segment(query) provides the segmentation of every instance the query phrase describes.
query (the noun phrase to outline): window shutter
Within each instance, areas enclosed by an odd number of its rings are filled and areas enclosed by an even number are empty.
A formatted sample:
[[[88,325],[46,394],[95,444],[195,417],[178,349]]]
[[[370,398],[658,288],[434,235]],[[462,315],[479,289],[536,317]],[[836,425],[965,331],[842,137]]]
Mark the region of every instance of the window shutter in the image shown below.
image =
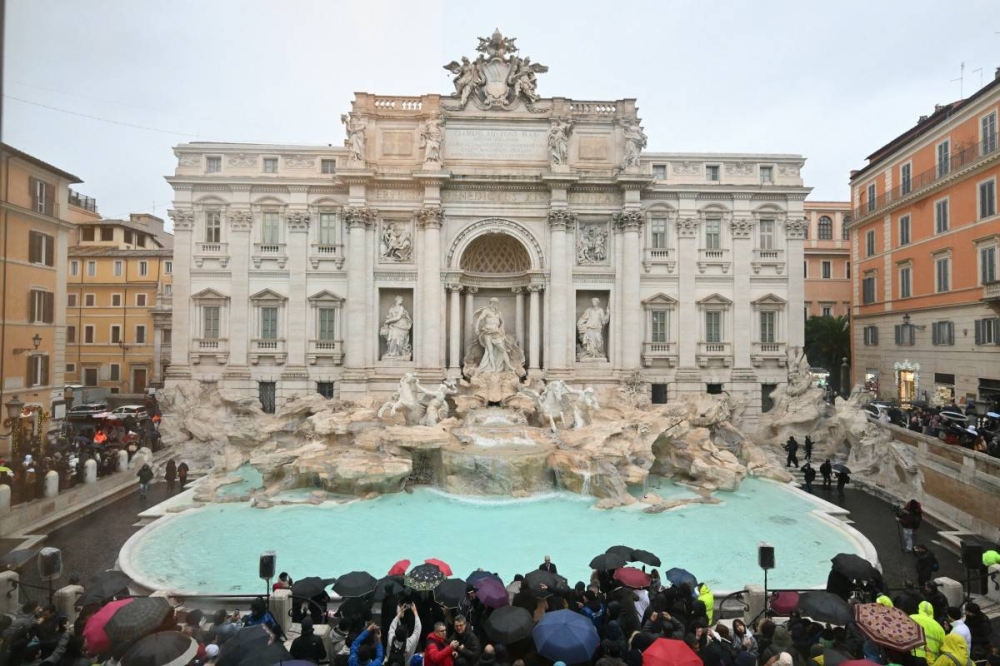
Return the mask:
[[[895,325],[894,332],[895,344],[899,345],[902,344],[902,325]]]
[[[37,197],[38,187],[39,180],[33,177],[29,177],[29,196],[31,197],[32,205],[32,210],[37,210],[37,205],[38,201]]]
[[[876,326],[872,328],[872,332],[873,340],[874,340],[873,344],[877,345],[878,343],[879,330]]]
[[[36,302],[36,294],[35,290],[29,290],[28,309],[28,322],[31,323],[35,322],[36,318],[36,312],[35,308]]]
[[[55,187],[47,183],[46,182],[44,190],[45,197],[44,200],[44,213],[53,216],[55,215]]]
[[[948,320],[946,328],[946,344],[950,345],[954,345],[954,323]]]
[[[978,320],[978,319],[974,321],[974,328],[975,344],[978,345],[982,344],[983,332],[983,320]]]
[[[38,233],[31,231],[33,232],[29,232],[29,263],[40,263],[41,259],[40,244],[40,238]]]
[[[993,343],[996,345],[1000,345],[1000,318],[993,318],[992,322],[993,324]]]
[[[39,386],[47,386],[49,383],[49,357],[46,355],[41,356],[41,375],[39,379]]]
[[[48,237],[48,242],[45,243],[45,254],[44,261],[45,265],[50,267],[54,266],[54,251],[55,237]]]
[[[26,370],[25,377],[28,388],[35,386],[34,368],[33,357],[29,355],[26,359]]]
[[[44,308],[43,317],[43,321],[48,324],[54,323],[54,294],[50,292],[44,292],[43,295]]]

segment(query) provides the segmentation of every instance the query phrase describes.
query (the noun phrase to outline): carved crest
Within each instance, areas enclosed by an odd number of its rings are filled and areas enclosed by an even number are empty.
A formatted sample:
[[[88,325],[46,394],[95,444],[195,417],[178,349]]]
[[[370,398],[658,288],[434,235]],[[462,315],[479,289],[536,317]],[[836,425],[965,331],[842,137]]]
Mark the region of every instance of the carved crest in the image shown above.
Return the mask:
[[[516,38],[503,37],[498,28],[489,38],[478,38],[480,42],[476,49],[480,55],[472,62],[465,56],[444,66],[454,77],[455,92],[452,96],[459,104],[443,107],[451,111],[463,110],[471,101],[476,107],[484,110],[494,108],[510,110],[522,101],[530,112],[545,112],[533,105],[541,98],[537,93],[537,74],[549,71],[546,66],[531,62],[530,57],[522,58],[515,54],[520,50],[514,43]]]

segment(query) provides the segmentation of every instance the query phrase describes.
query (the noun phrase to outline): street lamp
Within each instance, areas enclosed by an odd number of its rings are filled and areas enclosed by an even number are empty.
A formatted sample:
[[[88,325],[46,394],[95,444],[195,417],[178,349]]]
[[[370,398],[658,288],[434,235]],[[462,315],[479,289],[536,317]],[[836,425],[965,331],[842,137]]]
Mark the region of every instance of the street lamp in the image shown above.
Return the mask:
[[[11,437],[11,456],[15,459],[17,456],[18,440],[20,436],[21,424],[21,413],[25,404],[15,396],[6,404],[7,414],[7,418],[4,422],[4,426],[10,429],[0,437]]]
[[[72,408],[74,402],[75,396],[73,389],[68,386],[64,388],[63,397],[65,404],[67,412]]]
[[[37,332],[31,339],[35,351],[37,351],[42,341],[41,337]],[[27,352],[32,351],[31,349],[27,348],[15,348],[12,353],[16,355]]]

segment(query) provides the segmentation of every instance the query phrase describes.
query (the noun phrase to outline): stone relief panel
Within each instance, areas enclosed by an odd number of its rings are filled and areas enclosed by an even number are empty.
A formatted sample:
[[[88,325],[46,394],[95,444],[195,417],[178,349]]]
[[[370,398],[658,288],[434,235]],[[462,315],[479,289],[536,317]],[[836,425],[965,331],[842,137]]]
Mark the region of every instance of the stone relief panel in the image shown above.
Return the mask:
[[[227,165],[231,167],[240,168],[251,168],[257,166],[257,155],[249,155],[242,153],[234,155],[230,155],[227,160]]]
[[[412,222],[392,219],[382,221],[379,239],[379,256],[381,262],[400,263],[412,263],[413,241]]]
[[[611,162],[610,135],[581,134],[578,138],[578,158],[582,161],[588,161]]]
[[[675,175],[690,176],[697,176],[701,174],[702,163],[698,162],[683,161],[683,162],[672,163],[672,171]]]
[[[381,156],[386,157],[411,157],[414,152],[414,136],[411,131],[391,130],[385,130],[380,133]]]
[[[298,155],[293,156],[284,156],[284,162],[285,166],[291,168],[302,169],[313,168],[315,165],[315,158],[310,156]]]
[[[183,154],[179,158],[179,167],[196,167],[201,165],[201,155]]]
[[[576,254],[577,265],[608,265],[610,255],[609,246],[609,231],[607,222],[589,223],[584,222],[577,225]]]
[[[732,176],[745,177],[754,177],[756,164],[752,163],[747,163],[727,162],[724,163],[725,173]]]

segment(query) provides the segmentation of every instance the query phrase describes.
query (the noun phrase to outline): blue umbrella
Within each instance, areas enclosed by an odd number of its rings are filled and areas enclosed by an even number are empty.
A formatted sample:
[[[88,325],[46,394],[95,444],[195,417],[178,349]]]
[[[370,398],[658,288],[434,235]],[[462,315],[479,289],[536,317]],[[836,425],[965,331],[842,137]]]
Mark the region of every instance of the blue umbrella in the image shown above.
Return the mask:
[[[487,578],[492,578],[501,581],[500,577],[493,573],[485,571],[479,570],[471,573],[466,579],[466,583],[470,585],[475,585],[480,580]]]
[[[664,575],[673,586],[679,586],[687,582],[693,589],[696,586],[697,580],[695,576],[686,570],[678,568],[670,568]]]
[[[568,610],[561,610],[548,613],[533,627],[532,636],[538,654],[552,661],[562,661],[568,664],[583,663],[589,662],[600,641],[598,634],[593,624],[587,616]]]

